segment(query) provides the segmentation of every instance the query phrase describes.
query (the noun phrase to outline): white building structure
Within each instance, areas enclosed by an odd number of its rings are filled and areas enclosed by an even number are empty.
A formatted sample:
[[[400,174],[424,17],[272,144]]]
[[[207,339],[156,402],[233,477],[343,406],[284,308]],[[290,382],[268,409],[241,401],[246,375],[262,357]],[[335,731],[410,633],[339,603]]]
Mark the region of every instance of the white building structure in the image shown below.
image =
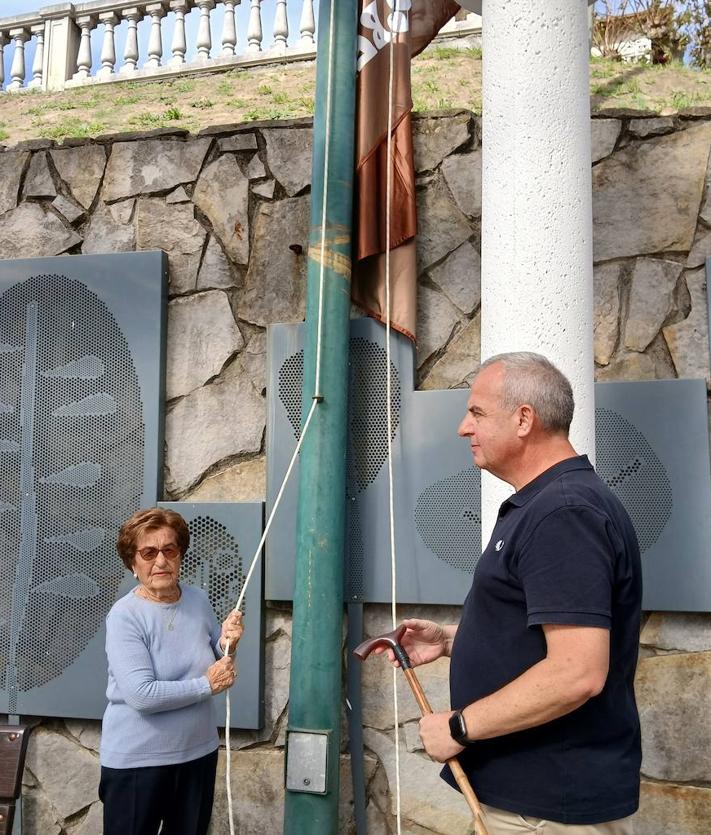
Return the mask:
[[[219,71],[237,66],[315,59],[318,0],[89,0],[81,3],[66,2],[40,8],[32,13],[0,18],[0,91],[18,92],[30,86],[53,91],[95,83],[168,77],[191,72]],[[481,21],[477,15],[465,12],[448,23],[441,34],[443,38],[466,39],[480,35]],[[31,67],[25,55],[32,51]]]
[[[503,352],[521,350],[543,353],[571,379],[577,406],[570,439],[579,453],[587,453],[594,460],[594,397],[591,144],[588,68],[589,36],[587,0],[486,0],[481,4],[466,0],[462,3],[473,12],[482,12],[483,76],[481,300],[481,359]],[[482,540],[487,544],[501,502],[512,492],[500,480],[482,473]]]

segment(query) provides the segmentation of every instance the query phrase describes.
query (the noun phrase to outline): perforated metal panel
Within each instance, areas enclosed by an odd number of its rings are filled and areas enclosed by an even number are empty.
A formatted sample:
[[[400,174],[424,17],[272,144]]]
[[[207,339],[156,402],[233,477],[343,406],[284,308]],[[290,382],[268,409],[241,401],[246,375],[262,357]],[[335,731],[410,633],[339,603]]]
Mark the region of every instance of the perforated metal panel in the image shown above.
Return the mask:
[[[348,421],[349,425],[346,493],[349,509],[347,537],[349,557],[345,575],[345,593],[350,600],[362,600],[365,595],[365,574],[363,568],[365,556],[363,531],[360,524],[361,506],[361,493],[375,482],[387,457],[387,419],[386,415],[387,385],[387,355],[382,346],[364,337],[354,335],[350,341]],[[277,372],[279,400],[289,422],[295,441],[300,437],[302,384],[304,357],[302,348],[284,358]],[[397,367],[391,362],[391,378],[392,440],[397,434],[401,405],[401,392],[400,377]],[[279,582],[283,589],[286,578],[280,578]],[[292,595],[284,591],[285,596]]]
[[[203,588],[208,594],[218,620],[223,621],[238,600],[252,558],[259,543],[263,528],[263,503],[163,503],[159,506],[171,509],[181,514],[187,522],[191,533],[191,544],[184,558],[181,571],[181,581]],[[243,605],[245,632],[240,642],[237,655],[238,679],[231,691],[231,728],[260,729],[263,724],[263,683],[262,568],[260,564],[251,577]],[[218,721],[224,727],[225,715],[224,695],[216,696]]]
[[[110,256],[79,256],[0,262],[0,538],[3,556],[0,578],[0,712],[99,718],[103,712],[106,670],[103,642],[104,617],[125,587],[126,573],[114,550],[119,524],[139,506],[155,504],[160,481],[164,315],[166,265],[162,252]]]
[[[431,392],[413,392],[413,355],[407,339],[393,335],[391,378],[392,436],[396,489],[396,518],[408,520],[396,527],[396,549],[400,556],[407,551],[406,566],[398,575],[398,598],[404,602],[425,600],[433,587],[445,603],[460,600],[462,583],[467,583],[467,571],[478,555],[472,552],[454,558],[447,550],[447,544],[478,528],[479,473],[472,469],[461,478],[467,482],[471,494],[457,494],[461,507],[455,524],[462,528],[462,534],[446,534],[440,539],[420,533],[429,529],[428,519],[437,511],[437,500],[431,490],[437,478],[446,486],[447,479],[461,473],[468,463],[464,449],[450,447],[436,459],[404,460],[401,445],[416,438],[423,447],[439,440],[427,423],[431,416],[443,431],[455,431],[460,409],[446,409],[452,399],[461,400],[461,392],[443,392],[442,409],[431,414],[423,404],[434,403]],[[386,400],[387,358],[382,327],[371,320],[363,319],[351,322],[348,419],[349,423],[346,495],[348,504],[347,555],[345,594],[348,600],[387,601],[390,597],[390,581],[389,534],[387,480],[387,433]],[[273,501],[294,448],[300,423],[303,356],[300,326],[275,326],[270,329],[270,391],[279,395],[270,399],[267,437],[269,502]],[[273,599],[289,599],[293,594],[295,525],[298,475],[294,472],[267,545],[266,596]],[[405,414],[410,417],[405,434],[403,422]],[[419,528],[413,525],[416,504]]]
[[[481,495],[479,474],[471,467],[452,476],[442,479],[424,490],[417,498],[414,515],[417,532],[426,546],[441,560],[469,574],[473,573],[478,557],[472,549],[472,545],[480,535],[481,521]]]
[[[656,543],[669,520],[673,509],[673,495],[668,473],[642,432],[616,411],[598,407],[596,411],[596,431],[597,439],[596,470],[625,505],[637,532],[640,548],[643,553]]]
[[[698,379],[596,384],[597,416],[597,469],[626,507],[635,525],[643,555],[646,609],[711,612],[711,487],[705,383]],[[393,452],[399,602],[461,603],[466,593],[479,555],[480,524],[480,471],[469,467],[469,447],[455,433],[466,407],[467,390],[412,392],[413,357],[410,345],[398,338],[393,358],[400,380],[398,420]],[[346,598],[378,602],[390,600],[390,564],[386,468],[379,454],[385,435],[376,417],[384,414],[383,368],[376,349],[362,350],[366,342],[383,348],[384,329],[368,319],[351,322],[352,368],[358,368],[358,390],[352,373],[348,478],[348,536]],[[270,394],[268,428],[268,497],[273,502],[295,444],[293,426],[299,426],[295,411],[280,399],[288,390],[299,405],[302,364],[293,358],[299,355],[302,326],[278,326],[270,330]],[[290,598],[293,592],[297,475],[293,477],[267,546],[266,596],[272,599]],[[353,421],[354,403],[364,417],[363,422]],[[360,471],[353,462],[361,460]]]
[[[628,510],[636,529],[642,553],[644,584],[643,606],[648,610],[711,611],[711,493],[706,388],[704,380],[669,380],[664,381],[604,383],[596,385],[597,469]]]

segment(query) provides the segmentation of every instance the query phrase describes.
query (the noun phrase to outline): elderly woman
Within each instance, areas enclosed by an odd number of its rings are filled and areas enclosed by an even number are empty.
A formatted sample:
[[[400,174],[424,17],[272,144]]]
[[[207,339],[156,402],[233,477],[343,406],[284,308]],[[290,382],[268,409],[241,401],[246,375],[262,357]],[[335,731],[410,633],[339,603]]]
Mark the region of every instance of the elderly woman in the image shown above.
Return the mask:
[[[121,526],[117,546],[120,557],[138,581],[138,586],[116,602],[107,616],[106,649],[108,660],[107,706],[102,724],[100,797],[104,805],[104,835],[156,835],[162,823],[161,835],[202,835],[207,832],[212,808],[218,748],[217,719],[212,696],[230,687],[236,678],[232,656],[242,632],[241,613],[231,613],[220,627],[207,596],[201,589],[179,583],[181,560],[188,547],[190,534],[185,520],[173,511],[154,508],[135,513]]]

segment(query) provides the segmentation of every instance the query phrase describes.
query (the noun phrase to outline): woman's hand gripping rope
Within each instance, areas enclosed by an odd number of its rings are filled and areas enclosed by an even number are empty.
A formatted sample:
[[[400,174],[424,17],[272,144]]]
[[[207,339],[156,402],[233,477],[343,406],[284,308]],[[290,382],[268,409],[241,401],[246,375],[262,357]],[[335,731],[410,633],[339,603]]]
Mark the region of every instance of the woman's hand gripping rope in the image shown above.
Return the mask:
[[[244,631],[242,612],[235,609],[231,611],[222,624],[222,628],[220,640],[220,647],[226,655],[234,655],[238,643]]]

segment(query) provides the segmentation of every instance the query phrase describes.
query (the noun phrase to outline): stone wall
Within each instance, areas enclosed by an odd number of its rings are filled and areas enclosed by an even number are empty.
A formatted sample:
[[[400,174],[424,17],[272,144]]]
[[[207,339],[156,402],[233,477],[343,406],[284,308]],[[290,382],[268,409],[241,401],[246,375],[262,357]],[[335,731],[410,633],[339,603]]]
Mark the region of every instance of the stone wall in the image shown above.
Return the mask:
[[[167,370],[165,499],[198,501],[263,499],[265,491],[265,326],[271,322],[302,321],[309,220],[310,122],[217,127],[192,138],[178,131],[103,137],[91,142],[32,142],[0,152],[0,258],[153,249],[165,249],[171,262]],[[711,115],[656,117],[630,112],[610,112],[592,120],[595,245],[595,355],[599,380],[710,376],[704,258],[711,255]],[[481,163],[478,120],[468,113],[424,115],[414,121],[420,222],[418,257],[421,280],[419,303],[418,386],[430,389],[465,385],[479,362]],[[711,825],[711,616],[651,614],[644,625],[638,684],[644,739],[644,787],[637,835],[708,835]],[[99,723],[47,719],[34,730],[25,777],[25,832],[29,835],[93,835],[100,832],[101,807],[97,800]],[[269,606],[266,621],[266,726],[260,733],[236,733],[233,768],[238,832],[277,832],[282,816],[283,743],[288,692],[291,622],[288,607]],[[438,781],[438,770],[420,750],[415,703],[401,684],[403,817],[408,834],[467,832],[469,813],[459,797]],[[373,835],[393,830],[394,749],[389,670],[376,663],[364,665],[364,712],[369,819]],[[447,707],[446,662],[423,669],[422,681],[436,709]],[[352,831],[352,808],[347,759],[344,755],[340,831]],[[370,634],[388,628],[388,607],[370,606],[365,621]],[[450,621],[457,617],[455,608],[403,607],[401,612]],[[227,833],[224,790],[219,784],[212,832]]]

